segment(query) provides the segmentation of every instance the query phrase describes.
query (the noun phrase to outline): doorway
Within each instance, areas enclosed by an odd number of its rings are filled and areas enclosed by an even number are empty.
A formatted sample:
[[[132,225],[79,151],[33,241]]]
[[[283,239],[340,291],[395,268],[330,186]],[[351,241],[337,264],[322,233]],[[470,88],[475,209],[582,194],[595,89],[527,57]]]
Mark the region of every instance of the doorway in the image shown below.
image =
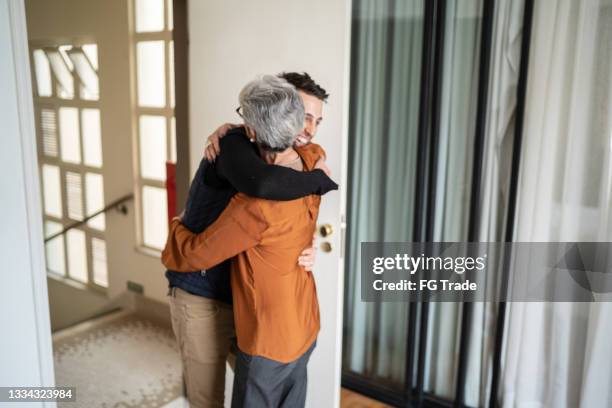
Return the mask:
[[[185,52],[174,53],[175,30],[182,34],[185,28],[184,1],[158,0],[104,1],[61,0],[52,2],[25,1],[31,69],[45,247],[48,296],[54,352],[56,381],[91,391],[81,397],[81,404],[106,403],[110,405],[129,400],[136,404],[150,403],[159,407],[182,395],[180,360],[171,329],[166,297],[167,284],[159,258],[167,233],[168,205],[173,195],[166,190],[167,180],[177,162],[176,109],[185,105],[184,93],[175,92],[175,57],[183,68]],[[161,356],[153,366],[146,356],[152,354]],[[141,368],[131,374],[125,370],[126,364]],[[182,35],[178,49],[184,49]]]
[[[52,328],[58,330],[84,320],[112,307],[130,291],[165,303],[166,284],[158,258],[167,233],[167,199],[166,184],[167,164],[177,163],[174,75],[174,24],[173,1],[144,1],[140,0],[100,2],[64,0],[57,2],[26,2],[41,183]]]

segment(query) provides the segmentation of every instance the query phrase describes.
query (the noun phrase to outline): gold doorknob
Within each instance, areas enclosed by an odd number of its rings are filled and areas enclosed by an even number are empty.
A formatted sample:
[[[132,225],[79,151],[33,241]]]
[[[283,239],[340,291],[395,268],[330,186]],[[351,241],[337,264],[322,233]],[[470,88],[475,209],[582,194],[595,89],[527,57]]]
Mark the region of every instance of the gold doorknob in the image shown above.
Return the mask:
[[[322,237],[326,237],[331,235],[333,233],[333,229],[331,224],[324,224],[319,228],[319,232]]]
[[[331,252],[332,248],[332,247],[331,243],[327,242],[322,242],[320,245],[320,249],[324,252],[328,253]]]

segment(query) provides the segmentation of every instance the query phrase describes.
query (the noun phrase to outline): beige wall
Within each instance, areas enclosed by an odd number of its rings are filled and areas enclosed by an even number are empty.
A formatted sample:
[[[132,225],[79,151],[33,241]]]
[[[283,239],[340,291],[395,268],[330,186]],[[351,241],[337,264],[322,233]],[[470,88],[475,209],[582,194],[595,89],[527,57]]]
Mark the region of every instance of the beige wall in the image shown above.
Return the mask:
[[[73,39],[97,42],[99,49],[100,104],[102,126],[105,202],[108,203],[134,191],[134,143],[131,99],[132,95],[130,66],[132,58],[129,40],[129,1],[123,0],[26,0],[29,41],[38,42],[52,41],[70,43]],[[114,298],[126,290],[127,279],[144,285],[145,295],[165,302],[166,284],[162,267],[158,257],[137,252],[134,201],[128,205],[129,213],[126,217],[113,210],[108,213],[106,219],[106,232],[108,267],[110,279],[109,298]]]
[[[324,148],[333,149],[340,147],[343,129],[343,100],[345,88],[345,65],[348,55],[346,14],[350,0],[322,0],[300,1],[266,0],[253,1],[231,0],[193,1],[189,1],[190,76],[189,80],[190,106],[191,170],[195,171],[200,160],[205,138],[223,121],[237,122],[240,118],[234,112],[238,104],[238,94],[242,86],[259,74],[277,73],[284,71],[306,71],[331,94],[329,102],[325,107],[324,122],[317,140]],[[329,161],[335,174],[339,175],[341,164],[340,157],[330,157]]]
[[[49,298],[49,310],[51,322],[51,330],[54,332],[88,319],[96,315],[100,314],[108,303],[108,298],[102,294],[92,291],[84,290],[78,285],[72,285],[64,281],[51,277],[47,277],[47,283]]]

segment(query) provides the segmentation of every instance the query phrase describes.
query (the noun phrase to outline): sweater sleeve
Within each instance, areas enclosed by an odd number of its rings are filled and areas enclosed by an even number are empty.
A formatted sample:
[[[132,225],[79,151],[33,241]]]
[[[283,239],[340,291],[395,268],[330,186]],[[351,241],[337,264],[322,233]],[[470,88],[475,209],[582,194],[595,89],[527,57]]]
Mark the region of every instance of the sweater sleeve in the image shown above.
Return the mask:
[[[272,200],[291,200],[314,194],[321,195],[338,188],[337,184],[326,175],[323,171],[318,169],[304,172],[265,163],[258,154],[255,147],[242,133],[232,132],[221,139],[221,151],[216,161],[216,167],[218,175],[229,182],[236,190],[250,196]]]

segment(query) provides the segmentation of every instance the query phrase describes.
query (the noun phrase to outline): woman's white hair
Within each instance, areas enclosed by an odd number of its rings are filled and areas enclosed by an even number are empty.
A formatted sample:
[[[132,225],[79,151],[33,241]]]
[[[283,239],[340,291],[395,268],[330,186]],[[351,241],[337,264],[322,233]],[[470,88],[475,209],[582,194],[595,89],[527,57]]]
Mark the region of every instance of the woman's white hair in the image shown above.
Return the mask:
[[[271,75],[264,75],[248,83],[240,92],[239,99],[245,124],[254,129],[256,133],[256,141],[263,149],[275,151],[282,151],[292,146],[296,138],[303,128],[305,115],[303,102],[293,85],[281,78]]]

